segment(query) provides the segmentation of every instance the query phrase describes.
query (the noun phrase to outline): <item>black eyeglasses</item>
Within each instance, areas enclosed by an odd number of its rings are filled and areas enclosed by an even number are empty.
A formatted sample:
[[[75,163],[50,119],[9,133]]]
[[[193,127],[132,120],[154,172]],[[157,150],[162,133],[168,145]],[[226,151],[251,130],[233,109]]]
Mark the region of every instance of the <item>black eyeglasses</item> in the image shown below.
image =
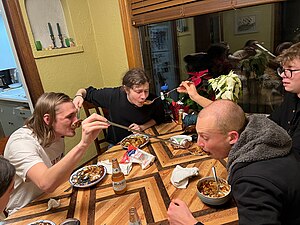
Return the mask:
[[[284,74],[287,78],[291,78],[294,71],[295,72],[300,71],[300,69],[290,70],[292,69],[285,69],[282,67],[278,67],[277,70],[277,72],[279,76],[283,73],[284,73]]]

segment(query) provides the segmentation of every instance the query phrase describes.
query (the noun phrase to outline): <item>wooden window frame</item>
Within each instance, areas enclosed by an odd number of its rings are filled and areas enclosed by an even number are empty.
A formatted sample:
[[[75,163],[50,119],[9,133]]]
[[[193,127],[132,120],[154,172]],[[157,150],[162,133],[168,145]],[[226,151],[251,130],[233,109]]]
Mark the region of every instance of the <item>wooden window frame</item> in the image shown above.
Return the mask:
[[[17,54],[22,70],[24,76],[25,82],[29,91],[30,98],[33,105],[34,106],[37,100],[44,91],[34,57],[32,51],[27,32],[24,22],[20,6],[18,0],[2,0],[5,11],[10,29],[12,37]]]

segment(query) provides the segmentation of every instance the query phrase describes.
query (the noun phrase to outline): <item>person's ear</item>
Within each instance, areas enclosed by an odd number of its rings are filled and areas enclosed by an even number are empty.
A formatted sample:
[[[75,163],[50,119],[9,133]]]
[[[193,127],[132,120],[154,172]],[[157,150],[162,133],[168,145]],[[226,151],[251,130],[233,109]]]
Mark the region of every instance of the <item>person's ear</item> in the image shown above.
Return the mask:
[[[49,126],[50,122],[50,115],[48,114],[44,114],[43,119],[45,123]]]
[[[129,95],[130,89],[130,88],[124,85],[123,87],[127,95],[128,93]]]
[[[239,133],[236,131],[230,131],[229,133],[228,131],[229,143],[229,144],[233,145],[234,144],[238,141],[239,137]]]

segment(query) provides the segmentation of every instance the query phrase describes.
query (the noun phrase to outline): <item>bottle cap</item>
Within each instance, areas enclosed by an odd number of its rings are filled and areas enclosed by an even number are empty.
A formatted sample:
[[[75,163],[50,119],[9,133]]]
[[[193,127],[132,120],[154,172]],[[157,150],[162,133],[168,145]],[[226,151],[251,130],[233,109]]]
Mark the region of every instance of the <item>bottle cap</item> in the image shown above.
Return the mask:
[[[161,91],[167,91],[168,89],[168,85],[167,84],[163,84],[165,85],[161,86]]]

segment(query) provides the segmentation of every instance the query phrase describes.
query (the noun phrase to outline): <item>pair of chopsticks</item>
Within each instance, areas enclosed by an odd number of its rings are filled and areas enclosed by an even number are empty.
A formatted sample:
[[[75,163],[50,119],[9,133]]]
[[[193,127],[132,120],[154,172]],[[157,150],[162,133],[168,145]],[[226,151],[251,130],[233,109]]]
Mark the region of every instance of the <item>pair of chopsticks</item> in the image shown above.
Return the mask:
[[[146,133],[141,131],[130,128],[126,126],[115,123],[107,120],[107,123],[113,126],[118,127],[129,131],[133,131],[132,132],[141,134],[160,141],[169,143],[175,145],[179,147],[184,147],[180,145],[175,143],[168,139],[159,138],[159,137],[152,135]]]
[[[148,134],[144,132],[127,127],[123,125],[118,124],[107,120],[107,123],[113,126],[114,126],[130,131],[144,135],[149,137],[150,138],[156,139],[160,141],[169,143],[179,147],[184,147],[179,144],[175,143],[168,139],[159,138],[159,137],[152,135]],[[219,159],[219,161],[226,169],[226,164],[227,164],[225,160],[223,159]]]

